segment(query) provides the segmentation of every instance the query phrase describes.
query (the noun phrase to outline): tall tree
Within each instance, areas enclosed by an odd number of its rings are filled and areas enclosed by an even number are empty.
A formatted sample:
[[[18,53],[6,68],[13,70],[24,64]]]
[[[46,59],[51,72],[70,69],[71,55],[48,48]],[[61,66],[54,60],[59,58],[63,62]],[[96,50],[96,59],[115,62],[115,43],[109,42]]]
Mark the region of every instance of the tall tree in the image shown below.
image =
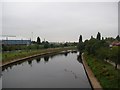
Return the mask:
[[[91,36],[91,39],[93,39],[93,36]]]
[[[101,40],[101,35],[98,31],[97,38],[99,40]]]
[[[104,37],[102,37],[102,40],[104,40]]]
[[[79,42],[77,46],[78,50],[82,53],[84,49],[84,44],[82,40],[82,35],[80,35],[79,40]]]
[[[120,38],[118,34],[116,38],[119,42],[120,40]]]
[[[82,35],[80,35],[79,39],[79,43],[82,42]]]
[[[41,42],[40,38],[38,36],[37,38],[37,44],[40,44]]]

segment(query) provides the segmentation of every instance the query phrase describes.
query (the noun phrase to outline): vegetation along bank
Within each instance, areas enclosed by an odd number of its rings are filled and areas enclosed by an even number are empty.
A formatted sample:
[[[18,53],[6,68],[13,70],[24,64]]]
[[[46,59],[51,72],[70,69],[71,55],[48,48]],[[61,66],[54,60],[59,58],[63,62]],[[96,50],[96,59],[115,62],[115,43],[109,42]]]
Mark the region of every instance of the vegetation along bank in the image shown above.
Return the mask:
[[[79,40],[78,47],[77,45],[78,50],[82,53],[84,53],[84,57],[88,65],[91,69],[94,74],[94,75],[98,80],[103,88],[104,89],[120,89],[120,70],[118,69],[118,65],[120,65],[120,58],[119,60],[120,52],[120,39],[119,34],[116,38],[110,37],[101,37],[101,33],[99,31],[96,37],[90,36],[92,37],[88,40],[85,40],[83,43],[82,36],[83,35],[80,35]],[[112,65],[107,61],[114,63],[114,65]]]

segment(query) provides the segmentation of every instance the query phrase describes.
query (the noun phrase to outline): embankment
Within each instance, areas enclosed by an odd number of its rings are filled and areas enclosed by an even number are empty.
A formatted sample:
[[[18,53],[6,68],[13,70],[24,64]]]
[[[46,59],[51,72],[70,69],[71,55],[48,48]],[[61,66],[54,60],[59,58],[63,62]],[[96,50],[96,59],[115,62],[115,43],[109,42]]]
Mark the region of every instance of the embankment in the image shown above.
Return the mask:
[[[38,50],[34,54],[32,51],[29,52],[27,51],[27,53],[25,52],[25,54],[21,52],[19,53],[18,53],[18,55],[16,54],[15,55],[12,55],[11,56],[8,54],[8,57],[6,59],[4,59],[4,61],[2,62],[2,64],[0,64],[1,65],[0,67],[2,66],[4,66],[12,63],[17,62],[22,60],[25,60],[30,58],[32,58],[37,56],[47,55],[47,54],[58,53],[62,51],[66,51],[66,50],[75,50],[76,48],[75,47],[66,47],[66,48],[52,48],[52,49],[50,48],[49,49],[45,49],[45,50]],[[9,59],[9,55],[11,59]],[[16,57],[19,56],[19,57]],[[28,54],[27,54],[28,53]],[[25,54],[26,54],[26,55]],[[12,56],[12,57],[11,57]]]
[[[86,61],[84,57],[84,53],[82,53],[82,59],[83,65],[87,75],[92,86],[93,90],[99,89],[102,90],[102,87],[97,79],[94,75],[92,71],[89,66],[88,66]]]

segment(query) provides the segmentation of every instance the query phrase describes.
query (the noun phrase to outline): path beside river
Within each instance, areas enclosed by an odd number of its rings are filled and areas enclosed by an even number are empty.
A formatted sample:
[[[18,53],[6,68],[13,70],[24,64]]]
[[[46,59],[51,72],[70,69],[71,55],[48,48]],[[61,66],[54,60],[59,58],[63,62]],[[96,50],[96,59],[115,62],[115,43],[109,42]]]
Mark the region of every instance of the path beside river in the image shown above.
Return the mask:
[[[87,64],[86,59],[85,61],[83,54],[84,56],[84,52],[82,55],[82,59],[83,65],[85,69],[89,79],[94,90],[98,89],[99,88],[101,90],[102,90],[102,87],[95,76],[94,75],[92,71],[88,65]]]

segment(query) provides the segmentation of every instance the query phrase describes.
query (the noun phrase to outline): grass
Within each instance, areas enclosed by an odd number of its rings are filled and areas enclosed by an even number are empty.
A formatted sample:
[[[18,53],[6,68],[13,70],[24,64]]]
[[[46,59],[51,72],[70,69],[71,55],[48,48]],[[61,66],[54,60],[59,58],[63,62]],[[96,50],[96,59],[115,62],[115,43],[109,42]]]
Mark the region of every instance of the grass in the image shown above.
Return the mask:
[[[2,61],[2,53],[0,51],[0,64]]]
[[[53,52],[57,52],[70,49],[75,49],[75,47],[67,47],[63,48],[52,48],[46,49],[32,50],[25,50],[19,51],[7,52],[3,52],[2,55],[2,62],[3,64],[10,61],[21,58],[33,55],[44,53],[51,52],[52,53]]]
[[[86,61],[88,65],[92,70],[95,76],[99,81],[101,85],[104,89],[116,89],[114,88],[118,89],[119,88],[120,90],[120,70],[115,70],[115,67],[108,63],[104,61],[96,59],[95,57],[88,55],[85,54],[84,56]]]

